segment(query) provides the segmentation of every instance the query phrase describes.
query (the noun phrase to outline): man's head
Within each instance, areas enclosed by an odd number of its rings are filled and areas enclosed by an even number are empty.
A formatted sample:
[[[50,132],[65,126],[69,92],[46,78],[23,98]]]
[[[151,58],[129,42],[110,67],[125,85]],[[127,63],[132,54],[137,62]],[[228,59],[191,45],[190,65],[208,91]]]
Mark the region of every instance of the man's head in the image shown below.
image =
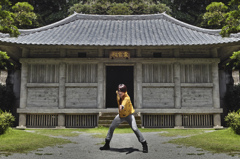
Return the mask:
[[[125,94],[127,92],[127,88],[126,85],[122,84],[119,84],[118,87],[118,92],[121,99]]]

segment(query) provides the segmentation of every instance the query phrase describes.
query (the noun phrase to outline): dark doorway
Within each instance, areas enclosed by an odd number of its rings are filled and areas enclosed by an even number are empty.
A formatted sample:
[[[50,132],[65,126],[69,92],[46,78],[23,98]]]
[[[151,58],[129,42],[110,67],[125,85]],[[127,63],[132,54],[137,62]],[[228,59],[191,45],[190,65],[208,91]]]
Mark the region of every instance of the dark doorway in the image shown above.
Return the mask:
[[[128,90],[127,91],[129,96],[130,96],[132,104],[134,105],[134,93],[133,70],[133,66],[107,66],[106,69],[106,108],[116,108],[118,107],[116,99],[116,90],[118,89],[118,85],[120,84],[124,84],[126,85]]]

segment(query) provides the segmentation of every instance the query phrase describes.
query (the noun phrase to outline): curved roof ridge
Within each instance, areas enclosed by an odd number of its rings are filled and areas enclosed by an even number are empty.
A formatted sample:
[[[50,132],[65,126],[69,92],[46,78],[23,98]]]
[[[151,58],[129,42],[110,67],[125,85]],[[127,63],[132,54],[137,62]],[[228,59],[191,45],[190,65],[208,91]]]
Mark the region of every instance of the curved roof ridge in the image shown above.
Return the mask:
[[[146,20],[157,19],[161,19],[163,17],[163,13],[155,14],[150,14],[134,15],[107,15],[91,14],[85,14],[77,13],[77,15],[78,19],[95,20]]]
[[[54,27],[60,26],[61,25],[66,24],[73,21],[77,19],[77,17],[78,13],[74,12],[74,14],[70,15],[70,16],[63,19],[54,23],[41,27],[32,29],[19,29],[19,31],[21,34],[22,35],[30,34],[32,33],[41,31],[53,28]]]
[[[217,35],[220,33],[221,29],[207,29],[199,27],[183,22],[172,17],[164,12],[162,13],[157,14],[153,14],[133,15],[103,15],[85,14],[73,12],[75,13],[57,22],[41,27],[33,29],[18,29],[22,36],[23,35],[29,34],[49,29],[60,26],[79,19],[88,20],[120,20],[118,21],[125,20],[146,20],[163,19],[168,20],[183,27],[190,28],[188,29],[199,31],[205,33]]]
[[[199,31],[205,33],[217,35],[219,35],[219,34],[221,30],[222,29],[208,29],[195,26],[181,21],[176,19],[177,18],[174,18],[170,16],[164,12],[164,13],[161,14],[168,19],[166,20],[169,20],[177,24],[190,29],[193,30]]]

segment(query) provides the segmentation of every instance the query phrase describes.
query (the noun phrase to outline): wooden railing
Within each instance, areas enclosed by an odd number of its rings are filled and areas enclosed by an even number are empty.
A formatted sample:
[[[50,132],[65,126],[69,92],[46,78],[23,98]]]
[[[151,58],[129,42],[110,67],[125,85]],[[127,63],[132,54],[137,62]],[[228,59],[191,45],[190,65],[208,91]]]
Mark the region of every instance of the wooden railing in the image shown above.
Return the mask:
[[[52,128],[57,126],[58,124],[58,115],[54,114],[28,114],[27,116],[26,125],[27,127],[34,128]]]
[[[193,114],[189,115],[189,114],[184,115],[183,113],[182,118],[182,120],[183,126],[187,128],[187,127],[198,128],[196,127],[202,128],[206,127],[208,128],[213,127],[213,115],[211,114]]]
[[[174,115],[142,115],[142,126],[148,128],[173,128],[175,125],[175,119]]]
[[[97,125],[97,115],[66,115],[65,118],[65,124],[66,128],[74,128],[91,127],[96,127]]]

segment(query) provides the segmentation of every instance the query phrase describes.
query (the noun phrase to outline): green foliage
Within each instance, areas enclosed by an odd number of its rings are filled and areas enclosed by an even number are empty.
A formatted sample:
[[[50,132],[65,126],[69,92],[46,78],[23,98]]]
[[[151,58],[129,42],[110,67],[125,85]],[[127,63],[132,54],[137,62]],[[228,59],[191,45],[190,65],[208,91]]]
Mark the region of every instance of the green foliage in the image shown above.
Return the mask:
[[[3,111],[8,110],[12,110],[14,104],[15,98],[14,94],[11,88],[9,87],[11,86],[8,86],[0,84],[0,109],[5,110]]]
[[[6,52],[0,51],[0,69],[6,69],[8,62],[9,57]]]
[[[230,126],[233,131],[237,134],[240,135],[240,111],[239,113],[240,109],[238,112],[234,112],[234,111],[230,113],[225,117],[225,121],[227,122],[228,126]]]
[[[233,52],[232,56],[230,58],[231,60],[228,64],[227,62],[227,66],[233,69],[233,70],[236,69],[240,69],[239,65],[240,67],[240,51],[235,51],[237,52]]]
[[[14,116],[10,113],[8,112],[6,112],[0,111],[0,135],[4,134],[7,130],[12,124],[15,120]]]
[[[32,6],[26,2],[19,2],[14,5],[10,8],[11,4],[12,5],[9,0],[0,0],[0,32],[7,33],[9,33],[11,37],[12,36],[17,36],[20,34],[18,30],[18,27],[24,25],[30,25],[32,24],[32,20],[36,19],[36,16],[34,12],[32,12],[33,10],[33,6]]]
[[[14,16],[15,23],[19,28],[22,25],[32,25],[32,21],[36,20],[37,16],[36,15],[33,11],[34,10],[33,6],[26,2],[19,2],[15,4],[12,8]]]
[[[225,12],[228,8],[224,3],[220,2],[212,2],[211,4],[206,7],[207,12],[203,15],[203,19],[206,20],[208,25],[214,25],[222,27],[223,24],[225,20],[225,14],[226,14]]]
[[[107,14],[112,15],[131,15],[133,12],[130,7],[127,3],[113,3],[110,7],[108,11],[107,10]]]
[[[75,12],[87,14],[98,14],[117,15],[128,15],[147,14],[154,14],[159,13],[166,12],[169,14],[171,13],[171,9],[165,4],[158,2],[156,2],[156,3],[151,0],[146,1],[142,0],[128,1],[123,2],[121,1],[115,1],[117,2],[105,0],[104,1],[98,0],[95,1],[80,2],[76,4],[75,4],[69,9],[69,13],[72,14]]]
[[[206,9],[208,11],[204,14],[203,18],[208,24],[209,25],[215,26],[222,29],[220,33],[223,36],[228,36],[232,33],[236,33],[240,31],[240,6],[238,1],[236,0],[232,0],[228,5],[228,6],[221,2],[213,2],[209,5],[208,5]]]
[[[240,84],[238,85],[234,85],[233,88],[229,89],[226,93],[225,98],[226,104],[227,102],[227,108],[228,110],[226,111],[238,111],[236,110],[240,109]]]

